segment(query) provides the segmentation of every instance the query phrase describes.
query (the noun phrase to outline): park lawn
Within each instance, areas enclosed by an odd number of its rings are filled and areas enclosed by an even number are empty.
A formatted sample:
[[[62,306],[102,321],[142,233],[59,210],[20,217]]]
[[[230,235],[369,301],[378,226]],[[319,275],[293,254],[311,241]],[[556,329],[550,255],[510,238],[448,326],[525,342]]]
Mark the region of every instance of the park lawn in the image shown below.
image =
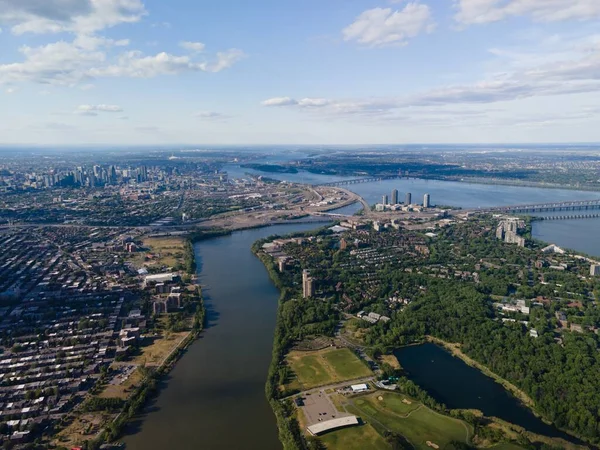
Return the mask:
[[[142,375],[138,367],[122,384],[118,385],[107,384],[106,388],[97,396],[103,398],[119,398],[124,400],[128,398],[135,388],[141,384],[142,380]]]
[[[391,447],[385,440],[370,424],[358,426],[337,430],[321,436],[322,441],[328,450],[391,450]]]
[[[292,351],[287,356],[287,361],[296,377],[288,386],[288,388],[296,388],[304,390],[368,376],[372,375],[371,370],[362,363],[359,358],[348,349],[327,349],[309,352],[303,351]]]
[[[316,386],[323,385],[330,383],[332,379],[327,369],[322,362],[318,354],[309,354],[296,357],[296,355],[290,355],[288,360],[296,376],[299,384],[301,388],[306,389]]]
[[[323,357],[328,364],[335,372],[340,379],[353,379],[371,376],[372,374],[371,370],[349,349],[343,347],[342,349],[330,350],[323,354]]]
[[[167,333],[163,331],[161,336],[155,338],[151,344],[140,348],[140,354],[133,359],[132,364],[151,366],[159,366],[170,353],[173,352],[190,333],[189,331]]]
[[[158,265],[163,265],[169,267],[171,267],[183,262],[183,256],[185,249],[185,244],[183,239],[179,237],[165,237],[161,238],[148,238],[144,240],[144,246],[150,248],[153,253],[160,255],[156,261]]]
[[[143,246],[149,249],[148,252],[133,253],[132,258],[133,264],[139,268],[146,266],[151,267],[155,266],[158,267],[164,266],[169,267],[174,267],[184,263],[185,247],[185,240],[180,237],[162,237],[160,238],[147,238],[143,239]],[[156,257],[150,260],[145,260],[146,253],[152,253]]]
[[[397,369],[401,369],[401,366],[398,360],[395,356],[390,354],[391,355],[381,355],[379,358],[381,362],[390,365],[392,368]]]
[[[52,438],[54,445],[65,448],[70,448],[81,445],[84,442],[95,438],[104,426],[109,422],[113,420],[116,415],[102,412],[94,412],[92,413],[76,414],[71,423]]]
[[[385,393],[385,394],[377,396],[378,402],[380,397],[382,397],[381,405],[386,408],[397,414],[402,415],[406,415],[415,410],[419,408],[421,404],[413,400],[401,395],[393,394],[389,393]]]
[[[378,401],[378,394],[367,397],[363,397],[354,401],[355,405],[361,413],[363,420],[368,421],[374,419],[391,431],[401,434],[406,438],[418,449],[432,450],[427,444],[428,440],[441,448],[453,441],[466,442],[471,433],[470,427],[460,420],[439,414],[420,404],[419,407],[406,416],[397,414],[393,409],[398,407],[398,403],[393,401]]]

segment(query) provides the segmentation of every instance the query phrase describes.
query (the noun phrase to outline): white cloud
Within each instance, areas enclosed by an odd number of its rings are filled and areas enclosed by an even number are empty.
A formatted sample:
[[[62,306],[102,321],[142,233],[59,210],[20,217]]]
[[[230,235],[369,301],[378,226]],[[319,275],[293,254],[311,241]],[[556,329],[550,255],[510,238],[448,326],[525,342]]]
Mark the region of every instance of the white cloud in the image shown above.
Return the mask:
[[[200,52],[204,51],[205,47],[205,44],[198,42],[183,41],[178,45],[183,48],[190,51],[195,52]]]
[[[124,111],[120,106],[114,105],[108,105],[104,104],[94,105],[84,104],[86,105],[81,105],[75,110],[75,114],[79,115],[84,116],[94,117],[99,115],[99,113],[119,113]]]
[[[204,63],[200,65],[201,71],[211,72],[215,73],[232,67],[236,63],[243,59],[247,56],[242,50],[236,49],[231,49],[224,52],[217,52],[217,61],[212,63]]]
[[[354,41],[367,46],[376,47],[394,44],[399,45],[405,45],[409,39],[421,34],[433,31],[435,24],[431,16],[430,8],[426,5],[415,2],[410,2],[403,9],[395,11],[390,8],[376,8],[365,11],[350,25],[343,30],[343,36],[345,41]]]
[[[196,62],[189,56],[180,56],[174,55],[164,52],[151,56],[144,56],[142,52],[138,51],[131,51],[123,54],[118,58],[118,62],[115,64],[92,68],[86,73],[92,77],[119,77],[148,78],[163,75],[171,75],[186,72],[211,72],[216,73],[231,67],[238,61],[245,56],[241,50],[233,49],[226,52],[217,53],[217,60],[213,62]]]
[[[141,51],[131,51],[123,53],[116,59],[110,57],[108,52],[115,47],[127,45],[128,41],[117,41],[93,36],[78,36],[71,42],[61,41],[39,47],[24,46],[19,49],[25,59],[21,62],[0,65],[0,84],[27,82],[71,86],[87,81],[82,88],[89,87],[89,80],[101,77],[120,77],[147,78],[162,75],[186,72],[219,72],[231,67],[246,55],[240,50],[234,49],[217,53],[215,61],[196,61],[190,56],[176,56],[164,52],[151,56],[145,56]]]
[[[123,112],[123,108],[119,106],[115,105],[109,105],[103,104],[95,105],[91,105],[80,105],[76,110],[83,112],[108,112],[110,113]]]
[[[411,114],[423,110],[448,107],[458,105],[462,108],[480,105],[480,106],[538,97],[548,97],[561,95],[600,92],[600,43],[591,53],[589,49],[575,54],[573,58],[541,64],[535,67],[522,68],[517,71],[490,77],[475,83],[450,85],[404,97],[375,98],[365,99],[337,99],[309,98],[298,100],[288,97],[279,97],[266,100],[261,103],[265,106],[274,106],[294,108],[332,117],[352,117],[375,118],[379,120],[396,119],[397,112],[410,111]]]
[[[0,0],[0,23],[9,25],[14,34],[33,33],[37,34],[48,33],[71,32],[82,34],[89,34],[121,24],[137,22],[147,13],[141,0]]]
[[[130,41],[127,39],[117,40],[109,39],[104,37],[92,35],[87,35],[81,34],[77,35],[73,42],[73,45],[81,49],[91,51],[103,47],[109,48],[114,46],[115,47],[124,47],[129,45]]]
[[[289,97],[274,97],[276,98],[271,98],[266,100],[262,102],[262,105],[268,107],[275,107],[288,106],[297,105],[298,103],[297,101]]]
[[[298,103],[299,106],[307,108],[319,108],[327,106],[331,102],[327,99],[321,98],[303,98],[305,99],[301,99]]]
[[[35,82],[44,84],[73,85],[88,78],[87,71],[89,67],[104,63],[106,56],[105,51],[84,49],[79,47],[74,43],[59,41],[45,46],[35,47],[24,46],[19,49],[26,59],[22,62],[0,65],[0,83],[15,83],[27,81]]]
[[[17,89],[15,88],[7,88],[5,91],[6,94],[12,94],[17,92]]]
[[[517,16],[529,16],[536,21],[545,22],[551,22],[567,20],[588,20],[600,18],[600,1],[596,0],[455,0],[455,6],[458,10],[455,19],[459,22],[465,24],[480,24],[494,22]]]
[[[221,120],[230,118],[230,116],[218,112],[210,111],[201,111],[194,113],[193,116],[199,118],[209,120]]]

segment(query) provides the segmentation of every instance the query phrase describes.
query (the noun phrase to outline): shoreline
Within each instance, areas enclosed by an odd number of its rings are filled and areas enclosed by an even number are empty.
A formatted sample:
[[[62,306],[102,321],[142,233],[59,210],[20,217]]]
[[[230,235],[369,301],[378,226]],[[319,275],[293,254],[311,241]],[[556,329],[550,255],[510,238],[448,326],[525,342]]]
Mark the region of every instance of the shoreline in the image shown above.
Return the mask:
[[[289,344],[288,339],[282,332],[281,327],[281,306],[284,301],[286,296],[284,287],[278,277],[272,258],[264,254],[259,254],[260,247],[256,244],[262,241],[260,240],[253,244],[252,249],[253,254],[261,261],[268,273],[271,280],[280,293],[277,308],[276,324],[273,337],[273,341],[272,356],[268,371],[267,379],[265,383],[265,395],[275,416],[278,430],[279,438],[284,450],[305,450],[305,445],[301,430],[295,416],[285,404],[288,400],[280,397],[277,380],[277,374],[280,363]]]
[[[487,185],[496,185],[520,187],[538,188],[543,189],[559,189],[590,192],[600,192],[600,186],[577,186],[548,183],[540,181],[515,181],[507,179],[468,177],[446,177],[433,175],[407,176],[384,175],[362,175],[364,177],[380,177],[388,179],[428,180]],[[361,177],[361,175],[348,175],[336,173],[328,174],[306,171],[309,173],[316,175],[346,177],[350,179]]]
[[[477,369],[485,375],[491,378],[496,382],[501,385],[530,410],[539,418],[549,425],[553,424],[547,421],[533,409],[535,405],[534,401],[523,391],[513,384],[493,372],[482,364],[474,360],[460,350],[460,344],[450,343],[442,340],[433,336],[427,335],[425,338],[427,342],[436,344],[443,348],[454,356],[459,358],[468,365]]]
[[[181,340],[155,369],[146,376],[135,390],[126,400],[118,415],[100,431],[96,439],[88,441],[89,448],[97,448],[103,444],[113,444],[127,435],[126,430],[127,424],[141,413],[151,399],[159,395],[161,390],[158,386],[159,382],[167,376],[187,350],[200,336],[205,327],[206,321],[206,313],[201,286],[197,283],[196,264],[194,245],[198,241],[226,235],[231,233],[215,233],[193,238],[189,236],[185,238],[186,254],[185,253],[186,273],[192,280],[191,284],[195,286],[198,304],[198,308],[194,315],[189,318],[192,320],[191,329],[185,338]]]
[[[438,345],[447,351],[452,355],[462,360],[467,365],[476,369],[493,380],[500,385],[517,399],[522,406],[526,408],[547,425],[551,426],[564,433],[580,441],[586,445],[590,445],[597,448],[594,444],[568,430],[556,426],[553,422],[549,421],[535,409],[535,402],[523,391],[507,380],[496,374],[484,365],[473,359],[460,350],[460,344],[452,343],[447,342],[433,336],[427,335],[424,341]],[[541,436],[537,434],[523,428],[526,432],[537,436]],[[563,439],[561,438],[554,438],[546,436],[542,436],[548,439]],[[522,428],[514,424],[509,424],[515,427]],[[576,445],[580,445],[575,443],[569,442],[569,444]],[[500,419],[494,418],[500,421],[510,423]]]

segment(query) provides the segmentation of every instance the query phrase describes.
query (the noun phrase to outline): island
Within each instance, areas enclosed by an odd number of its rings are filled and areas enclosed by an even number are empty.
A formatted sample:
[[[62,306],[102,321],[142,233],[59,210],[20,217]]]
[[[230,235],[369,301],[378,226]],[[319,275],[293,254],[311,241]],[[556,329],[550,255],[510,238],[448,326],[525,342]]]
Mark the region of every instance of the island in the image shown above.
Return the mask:
[[[598,330],[600,319],[596,304],[600,294],[600,263],[588,257],[531,239],[529,218],[483,213],[431,220],[426,226],[414,227],[362,218],[312,232],[260,240],[252,247],[281,293],[273,355],[266,391],[278,421],[280,437],[285,449],[427,448],[588,448],[599,443],[598,419],[600,379],[595,375],[600,367]],[[486,394],[493,389],[503,402],[503,408],[494,408],[497,397],[482,400],[470,392]],[[462,390],[462,398],[443,391],[445,382]],[[468,386],[450,383],[459,374],[472,382]],[[447,371],[437,374],[437,387],[429,385],[436,367]]]

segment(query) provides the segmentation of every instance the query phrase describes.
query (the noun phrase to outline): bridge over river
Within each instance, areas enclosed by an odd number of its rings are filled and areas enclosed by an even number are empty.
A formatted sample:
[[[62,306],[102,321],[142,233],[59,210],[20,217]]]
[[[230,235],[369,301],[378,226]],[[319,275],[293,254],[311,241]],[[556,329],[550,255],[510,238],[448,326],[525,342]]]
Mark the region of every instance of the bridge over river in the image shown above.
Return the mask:
[[[592,214],[581,214],[561,215],[557,215],[537,217],[534,219],[538,220],[542,220],[546,221],[551,220],[568,220],[587,219],[591,219],[600,218],[600,213],[594,213]]]
[[[312,185],[318,187],[329,187],[327,186],[335,187],[365,183],[377,182],[380,181],[396,179],[401,178],[400,176],[382,176],[378,177],[368,177],[362,178],[341,180],[327,183],[320,183]]]
[[[584,201],[573,201],[533,204],[525,205],[503,206],[479,209],[475,211],[502,213],[514,213],[518,214],[551,212],[570,211],[585,211],[589,210],[600,209],[600,200],[588,200]]]

